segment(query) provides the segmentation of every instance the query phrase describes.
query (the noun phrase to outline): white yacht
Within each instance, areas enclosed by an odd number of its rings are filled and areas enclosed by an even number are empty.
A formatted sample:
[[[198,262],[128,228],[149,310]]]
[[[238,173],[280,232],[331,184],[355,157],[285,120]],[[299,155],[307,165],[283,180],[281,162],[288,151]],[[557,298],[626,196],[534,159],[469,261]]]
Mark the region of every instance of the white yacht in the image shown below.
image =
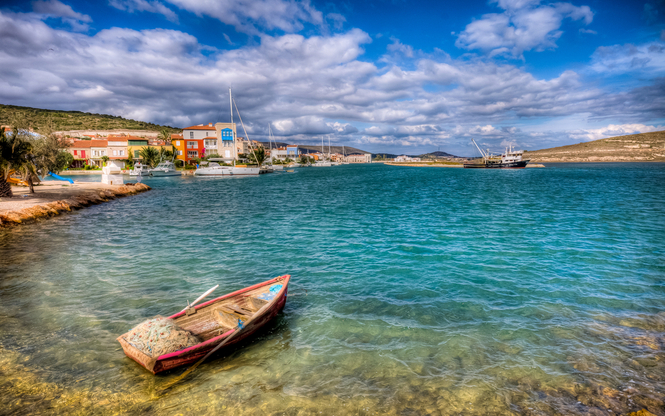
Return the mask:
[[[155,177],[178,176],[182,176],[182,173],[176,170],[174,163],[170,161],[163,161],[157,165],[154,169],[150,169],[149,172],[150,176]]]
[[[150,172],[150,168],[148,165],[144,165],[140,162],[136,162],[134,165],[134,169],[130,170],[129,175],[132,176],[149,176]]]
[[[321,160],[317,161],[313,164],[310,166],[319,167],[328,167],[332,166],[332,163],[330,161],[326,160]]]
[[[215,162],[211,162],[204,166],[199,166],[194,173],[195,176],[243,176],[264,174],[271,171],[265,167],[261,168],[254,166],[239,165],[235,166],[223,166]]]

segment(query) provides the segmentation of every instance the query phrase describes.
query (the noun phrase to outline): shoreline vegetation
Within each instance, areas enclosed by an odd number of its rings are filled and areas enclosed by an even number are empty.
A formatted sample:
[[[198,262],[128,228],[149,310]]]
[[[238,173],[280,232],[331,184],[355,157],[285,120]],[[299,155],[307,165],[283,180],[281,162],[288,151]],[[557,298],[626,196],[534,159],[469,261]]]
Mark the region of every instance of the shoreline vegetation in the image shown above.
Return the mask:
[[[123,197],[134,195],[150,190],[150,186],[140,183],[129,183],[122,185],[109,185],[97,182],[74,183],[73,185],[63,181],[48,181],[36,186],[37,192],[33,194],[29,193],[29,189],[25,187],[11,187],[15,197],[9,198],[0,198],[0,228],[7,228],[34,222],[41,219],[57,216],[64,212],[69,212]]]

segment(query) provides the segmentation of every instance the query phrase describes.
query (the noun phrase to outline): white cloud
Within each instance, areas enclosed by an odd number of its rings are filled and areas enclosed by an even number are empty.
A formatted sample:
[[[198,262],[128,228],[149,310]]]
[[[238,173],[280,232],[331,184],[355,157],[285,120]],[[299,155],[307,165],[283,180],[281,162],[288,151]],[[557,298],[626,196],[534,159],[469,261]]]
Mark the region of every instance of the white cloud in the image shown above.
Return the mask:
[[[43,18],[51,17],[60,19],[71,26],[74,31],[87,31],[89,27],[87,23],[93,22],[92,21],[91,17],[74,11],[71,6],[65,4],[57,0],[40,0],[32,2],[34,12],[43,15]]]
[[[219,50],[201,44],[194,36],[175,30],[137,30],[117,28],[103,30],[92,36],[51,28],[35,14],[0,13],[0,99],[2,103],[112,114],[182,127],[207,122],[228,120],[228,86],[233,88],[235,98],[251,138],[265,139],[269,122],[278,138],[293,143],[316,143],[328,135],[338,144],[367,146],[369,150],[400,152],[401,146],[415,152],[431,151],[433,145],[454,154],[472,154],[468,139],[476,136],[500,151],[503,142],[514,142],[521,148],[539,148],[563,144],[572,138],[564,131],[604,120],[608,124],[651,123],[665,113],[664,81],[655,80],[641,89],[612,92],[586,82],[583,75],[568,70],[551,78],[539,78],[514,65],[500,64],[487,59],[467,56],[456,59],[442,53],[426,55],[420,52],[380,67],[364,59],[364,46],[373,40],[366,32],[356,29],[333,35],[306,37],[300,34],[262,35],[255,44],[229,50]],[[520,131],[531,120],[565,120],[573,114],[583,120],[576,126],[551,121],[547,131]]]
[[[523,52],[533,50],[539,51],[556,48],[556,40],[562,35],[560,29],[564,19],[581,20],[586,24],[590,24],[593,18],[593,14],[588,6],[577,7],[569,3],[555,3],[551,5],[539,5],[539,1],[517,0],[500,0],[498,5],[506,11],[502,13],[485,14],[482,18],[467,25],[464,31],[460,33],[455,46],[470,50],[479,49],[491,56],[506,54],[515,57],[522,57]]]
[[[259,34],[258,28],[270,30],[278,29],[287,32],[297,32],[303,28],[303,22],[318,25],[323,25],[323,15],[307,1],[267,0],[165,0],[184,10],[194,13],[199,16],[205,15],[217,19],[226,24],[233,26],[239,31],[254,34]]]
[[[398,52],[402,54],[407,57],[413,57],[414,53],[413,48],[409,45],[405,45],[400,42],[398,38],[392,37],[389,39],[393,42],[388,45],[387,49],[393,53]]]
[[[98,85],[93,88],[88,88],[79,90],[74,93],[78,97],[90,99],[99,99],[108,97],[113,94],[113,93],[102,86]]]
[[[117,9],[127,11],[131,13],[136,12],[147,12],[160,14],[170,21],[177,23],[179,20],[177,14],[158,0],[109,0],[109,4]]]
[[[570,137],[576,140],[588,141],[597,140],[610,137],[635,134],[652,132],[665,130],[665,126],[662,125],[658,126],[639,124],[627,124],[617,125],[611,124],[605,127],[594,129],[584,129],[572,131],[568,133]]]
[[[656,41],[640,45],[627,44],[623,45],[603,46],[598,48],[593,55],[591,69],[600,73],[615,73],[646,72],[658,73],[663,74],[665,71],[665,42]]]

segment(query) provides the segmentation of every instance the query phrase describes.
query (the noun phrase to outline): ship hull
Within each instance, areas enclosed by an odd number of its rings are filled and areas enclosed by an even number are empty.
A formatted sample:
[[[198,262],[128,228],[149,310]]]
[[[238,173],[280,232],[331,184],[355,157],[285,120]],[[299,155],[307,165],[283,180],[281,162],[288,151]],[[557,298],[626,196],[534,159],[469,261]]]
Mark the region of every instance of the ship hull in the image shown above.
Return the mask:
[[[497,163],[475,163],[463,164],[464,168],[487,169],[522,169],[526,167],[529,161],[530,160],[523,160],[521,161],[505,163],[501,162]]]

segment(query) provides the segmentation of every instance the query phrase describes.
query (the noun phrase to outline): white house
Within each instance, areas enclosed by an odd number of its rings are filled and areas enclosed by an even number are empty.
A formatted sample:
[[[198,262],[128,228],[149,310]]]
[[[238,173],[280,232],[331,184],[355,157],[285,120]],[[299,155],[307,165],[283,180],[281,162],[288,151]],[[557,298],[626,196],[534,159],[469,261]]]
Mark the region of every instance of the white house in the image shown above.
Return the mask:
[[[404,155],[402,155],[397,157],[393,160],[396,162],[419,162],[422,160],[419,158],[415,157],[411,157]]]

